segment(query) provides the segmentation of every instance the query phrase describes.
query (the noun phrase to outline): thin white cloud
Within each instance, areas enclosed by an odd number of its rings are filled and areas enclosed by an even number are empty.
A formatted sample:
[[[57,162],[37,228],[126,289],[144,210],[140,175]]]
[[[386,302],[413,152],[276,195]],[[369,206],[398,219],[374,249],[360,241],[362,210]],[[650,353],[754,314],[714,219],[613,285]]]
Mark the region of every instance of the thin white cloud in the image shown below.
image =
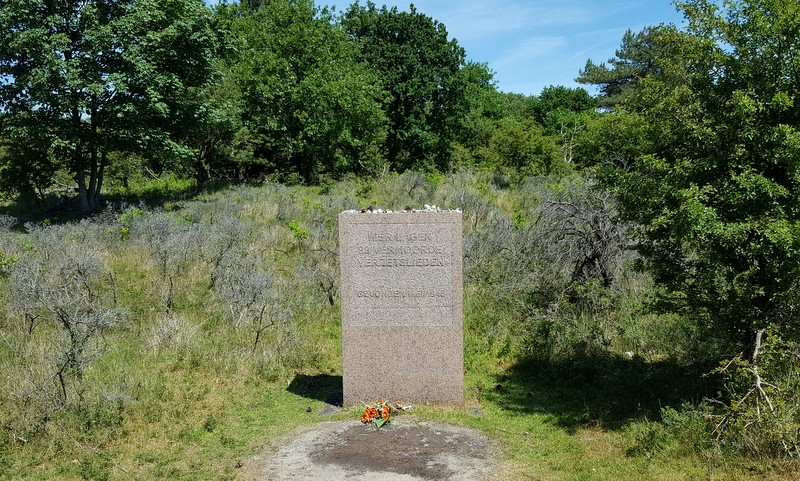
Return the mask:
[[[607,28],[586,32],[582,32],[575,36],[581,40],[570,42],[574,45],[580,48],[570,52],[569,57],[581,59],[582,62],[590,58],[596,62],[604,62],[608,60],[608,57],[612,56],[620,44],[624,33],[627,28]]]
[[[528,2],[490,2],[471,1],[461,3],[456,7],[439,11],[440,19],[446,26],[450,34],[461,41],[504,36],[523,30],[548,30],[585,25],[593,20],[592,12],[560,3],[552,6],[540,3],[532,5]]]
[[[492,67],[498,70],[508,68],[513,68],[523,66],[542,58],[548,57],[567,44],[567,38],[557,36],[555,37],[536,37],[530,38],[513,46],[513,48],[505,52],[496,60],[492,63]]]

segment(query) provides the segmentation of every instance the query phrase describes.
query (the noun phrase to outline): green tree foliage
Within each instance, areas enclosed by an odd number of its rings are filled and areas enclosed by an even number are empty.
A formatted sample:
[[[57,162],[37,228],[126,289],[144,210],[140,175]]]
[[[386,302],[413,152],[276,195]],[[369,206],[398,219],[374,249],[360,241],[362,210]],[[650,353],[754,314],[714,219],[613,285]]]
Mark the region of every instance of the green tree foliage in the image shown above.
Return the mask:
[[[624,110],[618,110],[613,112],[584,114],[580,116],[582,128],[576,132],[573,151],[574,161],[577,166],[585,168],[595,166],[613,167],[625,171],[629,170],[643,153],[650,153],[654,150],[656,141],[654,132],[649,123],[645,121],[642,115]]]
[[[12,147],[3,161],[3,177],[20,193],[45,189],[54,170],[65,169],[73,176],[78,188],[82,211],[86,212],[98,207],[106,167],[112,152],[160,153],[163,157],[187,157],[192,153],[175,131],[196,117],[193,89],[207,83],[215,41],[209,27],[209,10],[199,0],[135,1],[98,0],[82,2],[3,0],[0,5],[0,108],[7,113],[3,123],[3,137]]]
[[[648,26],[637,34],[629,30],[624,34],[620,48],[616,52],[614,58],[608,60],[608,64],[604,63],[596,64],[590,58],[576,80],[580,83],[599,86],[598,106],[609,108],[628,105],[630,95],[644,78],[662,73],[665,61],[669,61],[676,54],[674,41],[678,30],[672,25]]]
[[[219,79],[198,93],[194,110],[196,114],[195,122],[189,123],[182,133],[188,145],[192,147],[194,154],[188,167],[193,172],[198,192],[204,190],[206,182],[212,179],[229,179],[235,176],[235,165],[242,152],[247,152],[247,146],[241,144],[247,140],[247,133],[241,118],[242,107],[236,88],[226,79]]]
[[[486,76],[484,82],[470,83],[467,92],[469,110],[461,122],[461,134],[454,146],[453,159],[454,165],[460,168],[471,167],[507,174],[516,179],[531,175],[544,175],[564,173],[569,169],[576,135],[583,127],[583,117],[593,110],[594,100],[582,89],[570,89],[563,87],[550,87],[544,90],[542,98],[510,93],[501,93],[495,89],[490,76]],[[468,65],[462,72],[468,72],[481,66]],[[539,113],[546,121],[540,121]]]
[[[555,137],[560,146],[563,160],[565,164],[572,164],[578,136],[585,128],[587,120],[597,107],[597,101],[584,88],[571,88],[560,86],[549,86],[544,88],[538,97],[534,97],[531,102],[531,114],[536,122],[543,127],[544,134]]]
[[[466,97],[469,106],[468,110],[459,122],[457,137],[453,143],[453,148],[451,164],[454,169],[467,168],[482,163],[482,159],[485,158],[490,140],[496,129],[498,121],[507,116],[507,110],[503,102],[502,94],[496,91],[493,81],[493,74],[486,65],[470,62],[461,70],[460,74],[466,86]]]
[[[564,166],[559,162],[560,154],[558,146],[554,138],[544,135],[541,127],[534,122],[530,121],[507,118],[499,123],[489,142],[489,161],[486,167],[520,176],[541,175],[560,173],[564,173]]]
[[[501,102],[505,116],[511,116],[519,118],[533,118],[536,107],[537,100],[536,96],[532,96],[516,93],[503,92],[501,94]]]
[[[294,177],[306,182],[315,182],[323,175],[372,170],[380,162],[379,147],[384,138],[386,120],[381,107],[384,94],[370,69],[356,61],[356,50],[343,31],[335,25],[329,12],[315,7],[312,1],[277,0],[266,3],[253,12],[232,7],[219,13],[230,17],[228,23],[236,53],[228,62],[227,73],[239,90],[242,119],[256,163],[265,164],[267,172],[281,174],[286,178]]]
[[[536,121],[545,128],[548,133],[557,134],[563,131],[565,120],[572,114],[576,114],[594,110],[597,106],[597,101],[584,88],[570,88],[562,86],[548,86],[543,89],[539,96],[534,98],[531,113]]]
[[[395,8],[377,8],[371,1],[364,6],[357,3],[350,6],[341,19],[343,26],[360,48],[360,57],[378,72],[383,87],[390,95],[384,107],[389,120],[389,129],[384,148],[386,157],[392,167],[398,170],[424,166],[437,168],[444,171],[449,170],[451,143],[457,136],[459,123],[468,108],[465,96],[466,82],[460,72],[465,62],[465,53],[455,39],[449,40],[445,26],[432,18],[417,12],[413,5],[408,13]]]
[[[797,289],[800,283],[800,115],[796,106],[800,84],[800,50],[796,40],[800,25],[800,5],[793,1],[763,0],[726,1],[723,8],[704,0],[677,3],[690,21],[684,35],[675,36],[678,56],[663,61],[664,73],[643,79],[632,94],[641,109],[642,120],[653,127],[651,152],[636,159],[628,172],[616,171],[612,175],[626,218],[639,226],[640,251],[664,292],[664,301],[674,309],[693,314],[711,338],[722,341],[735,352],[748,345],[750,353],[757,333],[767,327],[794,333],[798,319]]]
[[[52,183],[56,168],[55,164],[51,161],[48,146],[51,141],[45,133],[31,128],[28,133],[27,142],[12,142],[13,136],[8,136],[0,139],[4,146],[0,145],[0,191],[4,197],[12,197],[15,193],[24,198],[35,198],[42,199]],[[13,159],[19,159],[16,163]]]

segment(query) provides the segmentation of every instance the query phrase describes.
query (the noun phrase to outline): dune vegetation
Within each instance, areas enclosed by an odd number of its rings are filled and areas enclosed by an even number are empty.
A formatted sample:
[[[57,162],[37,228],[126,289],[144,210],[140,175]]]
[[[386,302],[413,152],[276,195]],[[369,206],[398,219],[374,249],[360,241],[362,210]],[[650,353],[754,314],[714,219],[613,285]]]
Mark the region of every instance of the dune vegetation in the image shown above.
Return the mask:
[[[315,413],[342,384],[337,213],[356,208],[402,209],[430,204],[462,211],[464,235],[465,406],[416,406],[410,415],[479,428],[499,445],[509,479],[584,480],[784,480],[800,478],[800,203],[800,48],[800,7],[795,0],[675,1],[686,25],[661,24],[625,33],[614,58],[577,69],[577,80],[594,90],[549,85],[536,96],[499,91],[487,64],[474,63],[442,23],[418,11],[355,3],[340,12],[307,0],[245,0],[208,6],[199,0],[97,0],[78,2],[4,0],[0,2],[0,479],[240,479],[255,454],[278,444],[296,428],[330,419],[359,419],[359,408],[321,417]]]
[[[0,473],[9,479],[236,479],[241,465],[300,426],[332,419],[359,419],[359,407],[325,418],[315,413],[341,385],[341,346],[337,254],[337,213],[369,205],[392,207],[430,203],[464,209],[466,402],[462,408],[416,406],[410,415],[480,428],[500,445],[508,461],[507,479],[791,479],[795,466],[771,455],[769,432],[720,430],[728,415],[703,402],[727,384],[706,353],[701,334],[684,315],[652,313],[655,288],[650,276],[635,269],[635,255],[629,250],[609,197],[579,177],[533,177],[511,186],[487,174],[428,175],[411,172],[373,180],[349,179],[321,187],[291,187],[279,184],[242,185],[192,197],[159,184],[158,202],[132,204],[121,198],[96,215],[78,220],[19,223],[3,216],[2,335],[2,435]],[[587,264],[586,248],[603,254],[598,264]],[[604,287],[601,271],[614,281]]]

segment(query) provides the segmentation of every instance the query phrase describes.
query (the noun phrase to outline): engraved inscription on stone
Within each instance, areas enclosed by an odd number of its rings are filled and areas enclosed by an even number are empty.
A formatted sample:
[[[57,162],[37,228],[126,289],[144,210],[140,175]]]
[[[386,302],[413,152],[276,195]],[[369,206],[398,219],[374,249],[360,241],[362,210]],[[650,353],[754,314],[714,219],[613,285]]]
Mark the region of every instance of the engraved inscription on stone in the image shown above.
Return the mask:
[[[343,244],[343,255],[353,260],[342,269],[343,285],[352,290],[343,292],[343,296],[347,297],[353,314],[350,324],[361,326],[446,326],[453,323],[453,245],[455,241],[453,229],[445,229],[433,224],[418,224],[410,226],[401,222],[402,214],[398,214],[396,220],[391,218],[379,225],[371,224],[350,224],[345,227],[347,244]]]

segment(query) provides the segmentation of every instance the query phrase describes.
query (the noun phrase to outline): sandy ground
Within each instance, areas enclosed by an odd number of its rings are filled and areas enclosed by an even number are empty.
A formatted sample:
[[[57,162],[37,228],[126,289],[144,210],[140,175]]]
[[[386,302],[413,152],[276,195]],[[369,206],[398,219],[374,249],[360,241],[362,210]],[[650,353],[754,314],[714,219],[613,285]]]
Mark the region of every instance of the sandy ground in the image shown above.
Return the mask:
[[[372,425],[363,425],[354,420],[316,424],[298,434],[279,449],[265,451],[245,463],[246,479],[253,481],[281,481],[285,480],[308,481],[422,481],[443,480],[474,481],[490,479],[498,467],[496,450],[481,432],[462,427],[421,421],[405,416],[378,430]]]

